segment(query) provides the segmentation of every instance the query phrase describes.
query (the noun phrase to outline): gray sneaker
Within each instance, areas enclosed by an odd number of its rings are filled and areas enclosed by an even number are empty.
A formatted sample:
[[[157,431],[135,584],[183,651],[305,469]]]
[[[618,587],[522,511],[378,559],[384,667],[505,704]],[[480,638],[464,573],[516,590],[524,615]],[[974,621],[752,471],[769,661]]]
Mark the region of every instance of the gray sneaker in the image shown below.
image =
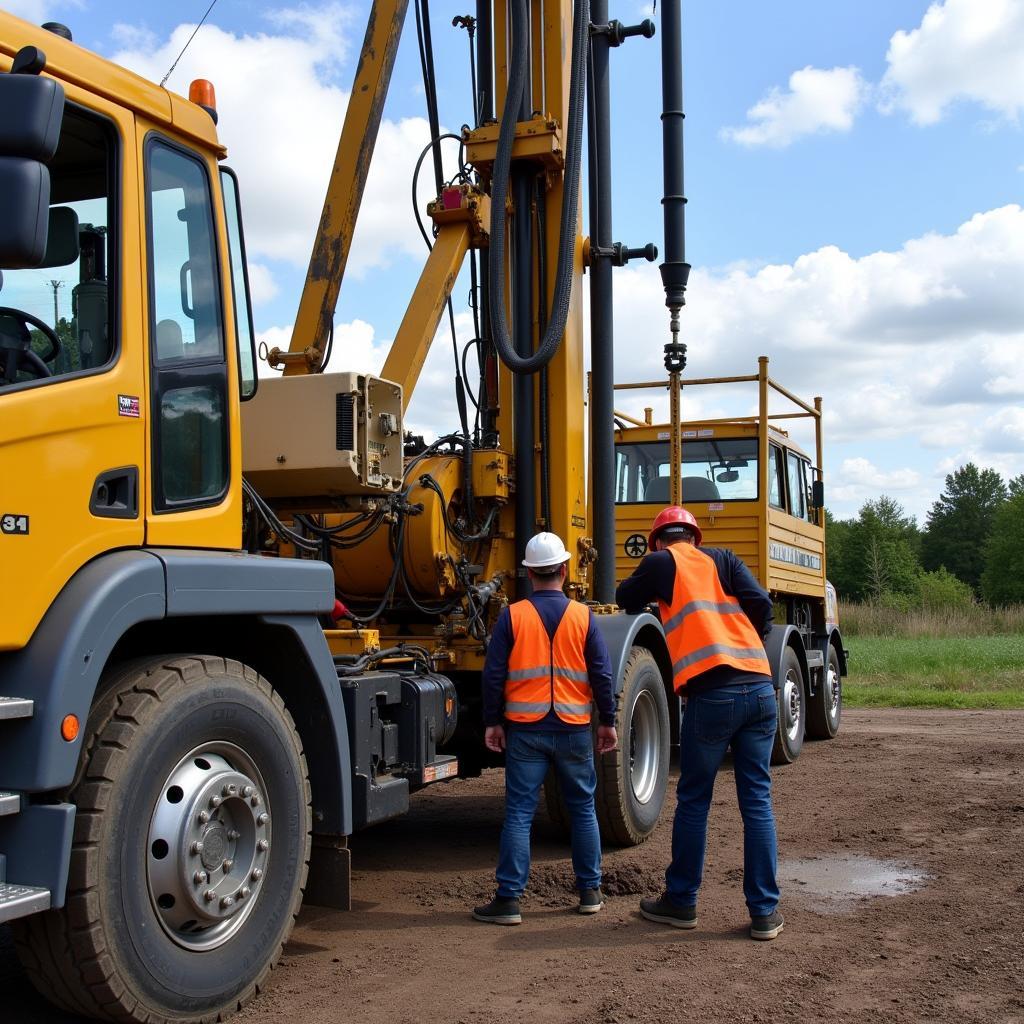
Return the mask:
[[[519,925],[522,921],[518,899],[495,897],[489,904],[475,908],[472,913],[473,918],[479,921],[502,925]]]
[[[769,916],[756,916],[751,918],[750,935],[752,939],[764,941],[774,940],[784,928],[784,920],[782,914],[776,910]]]
[[[578,908],[578,912],[582,914],[591,914],[596,913],[601,910],[604,902],[604,898],[600,887],[581,890]]]
[[[695,905],[684,907],[678,906],[670,901],[669,896],[665,893],[656,899],[648,898],[640,900],[640,912],[643,917],[652,921],[671,925],[678,928],[691,929],[697,926],[697,909]]]

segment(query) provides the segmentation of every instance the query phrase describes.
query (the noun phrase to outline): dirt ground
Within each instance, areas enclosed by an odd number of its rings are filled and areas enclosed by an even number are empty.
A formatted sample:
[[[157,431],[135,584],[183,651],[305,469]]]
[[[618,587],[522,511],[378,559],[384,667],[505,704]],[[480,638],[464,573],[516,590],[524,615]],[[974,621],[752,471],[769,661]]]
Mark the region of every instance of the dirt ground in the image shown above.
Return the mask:
[[[837,741],[807,745],[798,763],[774,773],[785,931],[774,943],[749,941],[741,889],[742,836],[729,767],[724,768],[715,796],[698,930],[686,932],[645,922],[637,913],[638,898],[659,892],[669,847],[670,812],[644,847],[605,852],[607,905],[593,918],[573,913],[568,851],[539,815],[534,837],[534,867],[522,927],[506,928],[472,922],[468,908],[490,896],[502,812],[500,771],[470,782],[440,785],[418,796],[411,814],[353,838],[355,910],[348,914],[306,907],[269,989],[235,1019],[242,1024],[419,1024],[426,1020],[464,1024],[673,1022],[886,1021],[1024,1022],[1024,712],[931,712],[883,710],[847,712]],[[5,930],[0,926],[0,1021],[22,1024],[70,1024],[73,1019],[49,1009],[21,975]],[[849,857],[862,874],[868,857],[888,862],[894,872],[875,895],[828,895]],[[900,892],[917,874],[920,888]]]

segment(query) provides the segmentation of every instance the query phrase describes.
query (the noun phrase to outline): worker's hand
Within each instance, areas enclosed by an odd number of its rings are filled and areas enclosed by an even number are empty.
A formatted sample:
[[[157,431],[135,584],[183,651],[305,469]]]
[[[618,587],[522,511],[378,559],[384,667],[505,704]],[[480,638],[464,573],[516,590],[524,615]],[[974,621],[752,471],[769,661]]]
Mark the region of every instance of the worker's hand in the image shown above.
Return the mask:
[[[505,750],[506,741],[504,727],[500,725],[496,726],[490,726],[486,728],[484,741],[487,748],[494,752],[499,753]]]
[[[618,745],[618,741],[616,729],[612,726],[599,725],[597,732],[597,754],[601,755],[615,751]]]

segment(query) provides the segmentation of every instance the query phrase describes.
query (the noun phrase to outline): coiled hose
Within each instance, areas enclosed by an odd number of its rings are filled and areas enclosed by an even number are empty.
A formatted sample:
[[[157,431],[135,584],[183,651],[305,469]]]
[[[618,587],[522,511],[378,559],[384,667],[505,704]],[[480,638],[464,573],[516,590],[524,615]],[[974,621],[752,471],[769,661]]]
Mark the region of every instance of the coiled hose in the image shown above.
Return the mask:
[[[589,31],[589,0],[577,0],[574,11],[568,122],[565,140],[566,156],[558,256],[551,313],[538,348],[528,357],[517,353],[511,339],[505,304],[505,264],[506,204],[516,123],[525,87],[528,67],[529,14],[527,0],[512,0],[513,42],[510,77],[503,110],[496,154],[492,172],[490,246],[492,257],[489,262],[490,319],[493,342],[503,364],[516,374],[533,374],[549,363],[557,351],[564,333],[570,306],[581,177],[584,100]]]

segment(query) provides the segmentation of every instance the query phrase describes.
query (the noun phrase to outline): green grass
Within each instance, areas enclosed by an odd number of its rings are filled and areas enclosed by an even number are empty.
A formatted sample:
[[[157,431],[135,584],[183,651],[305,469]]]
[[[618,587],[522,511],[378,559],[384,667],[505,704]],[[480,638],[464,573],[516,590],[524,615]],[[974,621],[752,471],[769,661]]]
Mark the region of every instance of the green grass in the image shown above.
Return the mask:
[[[1014,635],[923,637],[861,635],[846,640],[851,651],[850,674],[845,681],[844,702],[848,707],[1001,708],[1024,708],[1024,633]]]

